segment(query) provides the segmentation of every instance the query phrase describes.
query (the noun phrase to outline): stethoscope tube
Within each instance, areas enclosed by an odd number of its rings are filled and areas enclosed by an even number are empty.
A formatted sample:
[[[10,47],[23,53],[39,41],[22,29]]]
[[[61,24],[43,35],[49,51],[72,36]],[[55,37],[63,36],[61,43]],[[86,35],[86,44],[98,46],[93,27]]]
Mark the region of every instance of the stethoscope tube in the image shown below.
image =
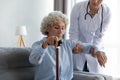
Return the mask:
[[[88,9],[90,2],[88,2],[86,10],[86,14],[85,14],[84,18],[86,21],[86,16],[89,15],[90,15],[91,18],[93,18],[93,14],[92,16],[88,11]],[[103,20],[103,6],[101,4],[102,9],[101,16],[101,21],[100,28],[100,32],[102,32],[102,28]]]

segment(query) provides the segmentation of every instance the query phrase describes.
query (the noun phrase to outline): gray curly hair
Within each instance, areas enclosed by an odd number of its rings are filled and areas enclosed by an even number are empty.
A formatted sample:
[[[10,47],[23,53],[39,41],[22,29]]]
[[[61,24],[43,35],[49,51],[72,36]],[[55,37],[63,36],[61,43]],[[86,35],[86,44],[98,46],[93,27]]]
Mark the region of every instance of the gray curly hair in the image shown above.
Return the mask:
[[[42,34],[47,35],[48,35],[48,29],[55,25],[56,24],[60,22],[58,21],[63,21],[65,23],[65,27],[67,27],[68,21],[68,20],[67,16],[62,13],[63,12],[58,11],[54,11],[50,13],[49,12],[48,16],[44,17],[42,22],[41,25],[40,29],[42,33]]]

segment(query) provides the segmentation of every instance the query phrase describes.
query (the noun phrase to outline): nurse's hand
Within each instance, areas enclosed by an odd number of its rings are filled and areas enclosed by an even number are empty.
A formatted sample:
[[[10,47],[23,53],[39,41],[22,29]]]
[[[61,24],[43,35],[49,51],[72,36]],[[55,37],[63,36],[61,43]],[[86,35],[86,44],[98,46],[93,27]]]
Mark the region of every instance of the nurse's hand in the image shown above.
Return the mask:
[[[74,54],[79,54],[83,52],[83,46],[81,44],[77,43],[75,48],[72,49],[74,50],[72,50]]]
[[[100,65],[101,66],[105,67],[106,61],[107,63],[107,58],[105,54],[104,54],[100,51],[99,51],[95,53],[94,52],[94,48],[92,46],[90,49],[90,53],[92,56],[97,58]]]
[[[105,54],[104,54],[100,51],[99,51],[95,53],[95,55],[97,58],[100,65],[101,66],[105,67],[106,61],[107,63],[107,58]]]

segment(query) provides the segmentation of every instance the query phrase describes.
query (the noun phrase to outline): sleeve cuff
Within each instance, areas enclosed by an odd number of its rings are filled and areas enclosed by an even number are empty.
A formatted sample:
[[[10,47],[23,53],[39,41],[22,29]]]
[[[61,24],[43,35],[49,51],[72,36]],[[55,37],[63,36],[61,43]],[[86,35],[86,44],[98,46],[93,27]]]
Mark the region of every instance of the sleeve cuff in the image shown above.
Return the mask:
[[[97,51],[101,51],[104,55],[105,53],[105,52],[100,50],[98,46],[93,46],[94,48],[94,53],[99,52]]]

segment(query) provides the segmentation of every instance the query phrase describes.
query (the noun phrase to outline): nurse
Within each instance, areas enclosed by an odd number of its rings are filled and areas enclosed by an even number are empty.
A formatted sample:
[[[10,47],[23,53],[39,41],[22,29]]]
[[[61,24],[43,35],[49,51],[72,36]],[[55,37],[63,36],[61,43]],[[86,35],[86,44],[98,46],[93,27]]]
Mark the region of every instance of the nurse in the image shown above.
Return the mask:
[[[93,47],[95,46],[99,46],[100,49],[100,43],[104,34],[104,33],[106,30],[110,20],[110,11],[108,7],[104,4],[103,5],[103,0],[88,0],[86,1],[80,2],[76,4],[75,5],[72,10],[71,14],[70,23],[70,27],[69,31],[70,39],[74,40],[75,41],[80,41],[85,43],[89,43],[93,45]],[[100,69],[102,68],[99,63],[97,58],[92,56],[89,54],[76,54],[78,55],[74,55],[73,59],[74,63],[74,70],[80,71],[84,71],[91,72],[100,73]],[[104,53],[100,55],[105,55]]]

